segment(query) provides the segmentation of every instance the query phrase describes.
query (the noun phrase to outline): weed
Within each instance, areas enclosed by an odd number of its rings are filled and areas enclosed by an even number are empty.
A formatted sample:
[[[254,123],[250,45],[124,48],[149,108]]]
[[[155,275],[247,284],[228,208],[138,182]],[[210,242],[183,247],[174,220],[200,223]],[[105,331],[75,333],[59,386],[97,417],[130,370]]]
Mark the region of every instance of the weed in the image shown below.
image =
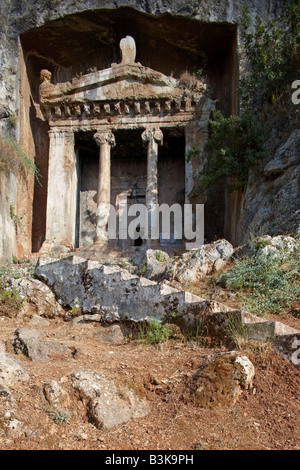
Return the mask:
[[[195,73],[191,73],[187,70],[182,73],[179,79],[179,83],[181,87],[185,88],[192,91],[203,91],[203,85],[202,80],[201,80],[204,74],[204,69],[200,69]]]
[[[137,325],[139,337],[142,342],[144,342],[146,336],[146,332],[147,326],[145,322],[138,322]]]
[[[80,316],[82,313],[82,307],[80,305],[79,301],[77,301],[75,306],[72,306],[71,311],[71,315],[74,317]]]
[[[168,340],[170,334],[170,330],[168,326],[163,323],[152,317],[148,322],[139,322],[137,325],[139,333],[140,340],[148,344],[157,344],[162,342]]]
[[[13,205],[10,205],[10,216],[13,221],[14,221],[16,228],[18,227],[21,228],[21,221],[18,215],[16,214],[15,213],[15,209]]]
[[[140,273],[143,277],[145,275],[146,271],[146,265],[143,265],[140,269]]]
[[[164,262],[165,260],[165,258],[162,253],[161,250],[157,250],[155,254],[156,258],[157,261],[160,262]]]
[[[246,342],[248,341],[248,336],[246,327],[243,323],[241,315],[240,315],[238,311],[237,313],[233,313],[228,315],[228,319],[226,327],[226,332],[229,337],[240,347]]]
[[[169,328],[166,324],[161,323],[156,319],[155,318],[151,318],[149,324],[146,335],[146,342],[149,344],[157,344],[162,342],[168,339],[169,337]]]
[[[9,288],[0,280],[0,311],[12,316],[12,311],[15,316],[20,310],[23,304],[24,300],[20,295],[16,288]]]
[[[69,421],[70,417],[71,417],[69,413],[63,410],[57,410],[52,407],[48,409],[49,416],[52,422],[56,424],[61,425],[65,424]]]
[[[194,446],[194,449],[197,450],[205,450],[205,446],[203,442],[198,442],[200,443],[196,443]]]
[[[21,171],[27,170],[34,175],[38,182],[40,174],[38,169],[33,161],[29,159],[18,143],[10,137],[0,137],[0,172],[11,173],[15,173],[18,171],[23,170]]]
[[[239,298],[243,308],[248,311],[257,315],[264,315],[270,313],[279,313],[284,309],[290,309],[291,305],[300,295],[300,285],[299,281],[300,271],[300,249],[299,247],[290,253],[284,249],[278,250],[276,255],[271,253],[267,256],[257,251],[253,257],[245,257],[244,259],[235,261],[232,267],[226,274],[222,274],[222,279],[227,288],[231,289],[237,292]],[[258,241],[256,246],[257,250],[264,246],[264,242]]]

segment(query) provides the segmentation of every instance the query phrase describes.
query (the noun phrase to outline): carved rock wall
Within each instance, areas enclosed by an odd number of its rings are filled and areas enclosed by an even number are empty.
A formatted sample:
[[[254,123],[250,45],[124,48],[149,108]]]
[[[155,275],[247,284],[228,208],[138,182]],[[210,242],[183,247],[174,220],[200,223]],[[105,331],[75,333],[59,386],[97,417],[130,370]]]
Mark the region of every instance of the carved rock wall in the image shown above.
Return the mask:
[[[166,37],[159,21],[160,15],[168,14],[165,18],[169,21],[169,14],[185,20],[192,19],[204,23],[216,24],[221,23],[239,25],[244,5],[248,5],[254,23],[255,15],[265,18],[278,14],[283,0],[249,0],[245,1],[231,0],[220,2],[216,0],[185,1],[179,0],[150,1],[132,0],[79,0],[75,2],[71,0],[42,0],[38,2],[31,0],[12,0],[2,3],[0,19],[0,134],[9,134],[18,139],[23,132],[22,140],[31,139],[29,157],[39,159],[42,166],[48,143],[45,136],[40,151],[41,155],[36,155],[32,149],[32,143],[39,138],[39,131],[44,125],[38,110],[35,105],[35,89],[30,90],[28,103],[24,107],[21,70],[24,65],[20,44],[25,47],[19,37],[24,33],[49,24],[54,19],[58,34],[66,29],[65,16],[80,13],[84,16],[76,22],[74,17],[74,26],[83,34],[94,33],[107,50],[107,61],[112,59],[111,53],[114,49],[112,42],[121,38],[114,38],[109,23],[103,28],[102,35],[94,26],[90,16],[92,11],[96,16],[98,10],[111,10],[119,13],[121,19],[130,8],[147,15],[153,15],[156,21],[145,23],[139,29],[142,43],[143,34],[157,36],[159,41],[152,44],[152,49],[157,51],[157,61],[163,62],[159,53],[161,47],[168,48],[173,47],[172,41],[184,50],[187,57],[197,49],[197,38],[185,37],[181,30],[170,23],[170,34]],[[39,211],[38,202],[34,201],[32,185],[29,191],[23,188],[18,191],[18,185],[4,179],[1,174],[3,189],[2,194],[16,202],[15,207],[26,207],[26,215],[20,242],[21,251],[31,251],[31,230],[36,233],[45,213],[45,209]],[[72,57],[79,56],[83,62],[89,56],[88,47],[83,50],[72,50],[72,42],[64,59],[65,67],[59,67],[59,61],[55,63],[55,58],[51,57],[52,66],[57,72],[57,79],[64,81],[70,78],[70,70],[67,66],[68,60],[72,62]],[[10,234],[3,221],[1,227],[1,237],[5,239],[5,244],[0,244],[0,258],[18,252],[14,234]],[[30,58],[25,56],[24,61],[32,59],[49,66],[49,61],[36,43],[31,45]],[[47,180],[45,176],[42,187],[36,186],[35,191],[39,196],[39,202],[46,199]],[[29,115],[36,115],[35,134],[31,135],[32,129],[23,125]],[[7,212],[8,207],[5,203],[0,205],[0,221],[9,219]],[[46,41],[52,46],[55,42],[53,28],[48,27]],[[202,31],[201,41],[212,41],[205,27]],[[32,207],[36,214],[32,227],[32,214],[28,214]],[[177,57],[173,56],[174,68],[178,63]],[[150,56],[145,49],[143,53],[146,59]],[[238,52],[242,46],[238,37]],[[35,70],[37,77],[40,70]],[[10,223],[10,231],[14,224]]]

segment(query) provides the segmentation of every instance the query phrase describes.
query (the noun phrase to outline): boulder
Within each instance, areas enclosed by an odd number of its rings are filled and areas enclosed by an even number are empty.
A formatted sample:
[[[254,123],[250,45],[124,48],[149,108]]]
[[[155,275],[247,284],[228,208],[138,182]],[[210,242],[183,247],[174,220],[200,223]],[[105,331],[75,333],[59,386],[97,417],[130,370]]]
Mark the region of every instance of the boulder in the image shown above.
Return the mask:
[[[21,383],[25,382],[29,380],[29,375],[27,369],[16,360],[13,356],[5,354],[2,348],[2,353],[0,350],[0,384],[2,391],[9,387],[13,388]]]
[[[60,304],[78,311],[84,315],[100,315],[101,322],[112,323],[120,321],[147,321],[150,317],[163,318],[167,312],[168,303],[165,296],[175,291],[171,286],[161,285],[154,281],[132,274],[116,265],[112,266],[95,261],[87,260],[76,255],[68,258],[57,260],[40,258],[36,270],[36,275],[54,290]],[[85,322],[80,316],[72,324]]]
[[[110,429],[118,425],[126,422],[133,418],[145,417],[149,412],[149,406],[146,400],[138,398],[133,390],[123,389],[118,390],[114,382],[103,375],[99,375],[93,371],[89,370],[82,370],[72,374],[71,379],[73,388],[78,392],[81,399],[87,408],[87,412],[90,418],[98,429]]]
[[[193,394],[194,403],[201,408],[208,408],[229,407],[235,404],[243,390],[247,390],[252,388],[255,373],[255,369],[252,363],[247,356],[242,355],[238,352],[234,351],[233,352],[214,355],[197,371],[194,378],[195,382],[195,390]]]
[[[261,256],[268,257],[280,257],[292,254],[294,250],[300,247],[300,241],[290,236],[281,235],[273,237],[266,235],[261,237],[257,237],[254,239],[242,245],[235,250],[233,255],[233,259],[241,259],[247,257],[257,257]]]
[[[24,302],[22,308],[22,314],[31,317],[35,315],[48,318],[54,318],[58,316],[64,316],[65,312],[59,303],[57,302],[54,294],[46,284],[37,279],[32,279],[22,278],[20,279],[11,279],[10,283],[12,287],[16,288],[22,298],[24,298]]]
[[[26,327],[20,326],[15,332],[16,336],[13,341],[13,347],[16,354],[23,353],[33,361],[40,362],[48,362],[51,356],[55,355],[66,356],[70,355],[71,353],[68,347],[52,341],[45,340],[45,334],[38,330]]]
[[[146,268],[145,277],[154,281],[158,282],[164,279],[169,279],[169,272],[170,268],[169,264],[170,262],[170,258],[168,254],[162,250],[158,250],[148,249],[145,254],[144,264]]]
[[[269,239],[269,243],[265,246],[257,251],[257,256],[264,256],[281,257],[283,253],[284,255],[288,255],[292,254],[295,249],[300,246],[300,242],[292,237],[280,235]]]
[[[206,276],[219,271],[225,267],[228,261],[234,252],[233,246],[227,240],[219,240],[211,244],[204,245],[198,250],[193,250],[184,254],[179,260],[176,265],[176,271],[175,278],[180,282],[186,283],[189,282],[195,283],[200,280],[204,279]]]

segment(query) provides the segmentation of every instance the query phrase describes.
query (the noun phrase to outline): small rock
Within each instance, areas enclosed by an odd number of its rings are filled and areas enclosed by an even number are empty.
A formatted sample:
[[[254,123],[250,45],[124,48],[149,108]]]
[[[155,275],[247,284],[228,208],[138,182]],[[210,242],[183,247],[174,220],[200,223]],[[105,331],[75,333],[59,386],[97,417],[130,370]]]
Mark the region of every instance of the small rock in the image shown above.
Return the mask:
[[[36,329],[32,329],[27,327],[20,327],[15,331],[16,336],[13,342],[13,346],[16,353],[23,353],[33,361],[42,362],[46,362],[50,360],[49,356],[56,355],[69,355],[70,351],[68,347],[56,342],[50,341],[44,341],[45,334]]]
[[[170,259],[168,254],[161,250],[147,249],[144,262],[146,267],[145,277],[154,281],[160,282],[164,279],[169,279],[168,271],[169,273],[169,263]]]
[[[19,363],[16,359],[9,355],[0,354],[0,383],[3,388],[3,393],[6,393],[6,387],[14,387],[21,383],[29,380],[29,375],[27,369]]]
[[[31,359],[38,362],[45,362],[49,360],[47,353],[47,349],[44,343],[40,340],[45,337],[44,333],[37,330],[26,327],[20,327],[15,331],[16,337],[13,344],[14,349],[16,353],[23,353]]]
[[[124,341],[125,336],[126,336],[121,327],[121,326],[117,325],[113,325],[108,327],[103,327],[94,334],[95,338],[107,343],[122,344]]]
[[[68,395],[56,381],[52,380],[51,381],[45,382],[44,385],[43,389],[45,397],[49,404],[55,408],[64,408],[69,404],[70,400]]]

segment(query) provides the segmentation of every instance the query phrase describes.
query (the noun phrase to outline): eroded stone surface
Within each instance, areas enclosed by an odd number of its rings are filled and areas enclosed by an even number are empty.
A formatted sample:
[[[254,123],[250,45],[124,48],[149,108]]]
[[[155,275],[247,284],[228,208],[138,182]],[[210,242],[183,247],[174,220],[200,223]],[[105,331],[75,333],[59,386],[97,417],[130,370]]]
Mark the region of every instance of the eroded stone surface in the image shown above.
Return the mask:
[[[10,283],[12,287],[16,288],[20,295],[25,301],[22,307],[22,314],[32,317],[36,315],[47,318],[54,318],[58,316],[63,316],[64,312],[61,306],[56,301],[54,293],[49,288],[46,284],[36,279],[27,279],[22,277],[21,279],[16,279],[10,278]]]
[[[212,357],[195,375],[195,385],[196,389],[194,395],[195,404],[202,408],[229,406],[234,405],[237,401],[243,389],[248,389],[252,387],[255,374],[255,369],[248,357],[240,355],[238,352],[231,352],[229,353],[221,354],[216,357]]]
[[[191,251],[184,254],[175,267],[176,272],[175,277],[181,282],[196,282],[202,279],[207,275],[217,272],[226,266],[227,263],[234,251],[233,245],[225,240],[219,240],[211,244],[204,245],[198,250]]]
[[[5,387],[14,387],[21,384],[23,382],[29,380],[29,376],[28,372],[24,366],[12,356],[2,352],[0,355],[0,384]]]
[[[149,406],[147,402],[138,398],[132,390],[118,390],[113,381],[90,370],[84,370],[73,373],[71,377],[72,385],[77,392],[87,408],[88,415],[93,421],[97,428],[109,429],[126,422],[133,418],[145,417],[149,412]]]
[[[68,347],[56,342],[46,340],[44,333],[38,330],[31,328],[20,326],[15,333],[16,335],[13,341],[13,346],[16,353],[22,353],[29,357],[32,361],[43,362],[48,362],[51,356],[55,355],[66,356],[70,355],[70,351]]]

